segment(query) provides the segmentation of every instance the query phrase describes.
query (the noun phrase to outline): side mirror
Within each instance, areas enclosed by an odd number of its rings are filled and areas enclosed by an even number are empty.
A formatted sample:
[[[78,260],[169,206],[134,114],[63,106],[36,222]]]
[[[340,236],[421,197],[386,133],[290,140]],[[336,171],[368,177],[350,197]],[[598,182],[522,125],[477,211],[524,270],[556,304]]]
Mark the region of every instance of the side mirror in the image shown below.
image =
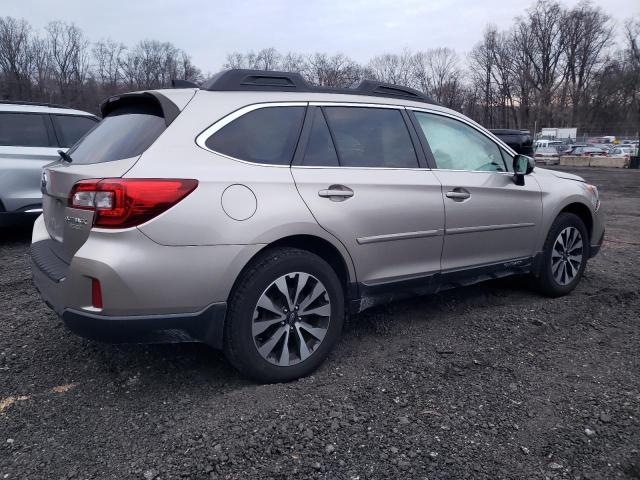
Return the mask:
[[[513,167],[514,175],[513,179],[515,184],[520,186],[524,185],[524,176],[530,174],[534,170],[535,166],[535,161],[533,158],[523,155],[518,154],[514,157],[513,162]]]

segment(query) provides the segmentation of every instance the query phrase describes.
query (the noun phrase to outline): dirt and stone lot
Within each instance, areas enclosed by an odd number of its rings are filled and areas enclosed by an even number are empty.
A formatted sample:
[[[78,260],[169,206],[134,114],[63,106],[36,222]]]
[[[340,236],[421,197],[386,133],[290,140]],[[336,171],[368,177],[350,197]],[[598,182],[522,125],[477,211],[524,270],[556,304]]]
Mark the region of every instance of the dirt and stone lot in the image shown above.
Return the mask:
[[[599,186],[608,218],[607,240],[601,253],[589,264],[584,281],[570,297],[551,300],[530,292],[522,279],[508,279],[379,307],[351,320],[335,353],[314,376],[290,384],[256,385],[240,378],[221,356],[201,345],[111,346],[87,341],[70,334],[39,299],[29,277],[29,231],[1,232],[0,251],[0,479],[121,478],[160,479],[185,478],[281,479],[298,478],[356,479],[399,478],[457,479],[462,478],[640,478],[640,170],[571,169]]]

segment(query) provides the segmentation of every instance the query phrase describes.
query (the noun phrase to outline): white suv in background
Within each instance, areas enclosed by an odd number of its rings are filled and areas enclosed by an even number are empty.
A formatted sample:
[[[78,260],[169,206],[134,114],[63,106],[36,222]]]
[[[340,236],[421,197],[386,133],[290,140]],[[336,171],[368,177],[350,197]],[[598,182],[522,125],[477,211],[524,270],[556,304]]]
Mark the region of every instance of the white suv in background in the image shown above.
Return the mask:
[[[58,150],[66,150],[80,139],[88,131],[99,122],[99,118],[89,113],[56,105],[0,101],[0,227],[35,218],[42,210],[41,178],[43,166],[59,158]]]

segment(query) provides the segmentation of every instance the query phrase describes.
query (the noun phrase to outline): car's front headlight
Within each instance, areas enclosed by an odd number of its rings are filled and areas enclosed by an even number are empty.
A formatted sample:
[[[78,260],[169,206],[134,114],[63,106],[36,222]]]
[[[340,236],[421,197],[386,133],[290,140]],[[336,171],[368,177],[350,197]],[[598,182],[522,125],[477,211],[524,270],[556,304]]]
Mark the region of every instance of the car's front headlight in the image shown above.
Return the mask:
[[[582,187],[587,193],[591,201],[595,211],[599,209],[600,205],[599,194],[597,187],[593,185],[586,183],[581,183]]]

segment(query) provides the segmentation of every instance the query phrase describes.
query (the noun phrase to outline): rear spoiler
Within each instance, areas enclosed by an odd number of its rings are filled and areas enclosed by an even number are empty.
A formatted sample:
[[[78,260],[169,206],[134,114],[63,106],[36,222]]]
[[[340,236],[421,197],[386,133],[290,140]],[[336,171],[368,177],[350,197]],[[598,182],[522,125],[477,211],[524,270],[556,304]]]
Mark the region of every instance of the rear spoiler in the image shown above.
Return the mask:
[[[141,92],[127,93],[113,96],[108,98],[100,104],[101,113],[103,118],[116,108],[130,102],[137,103],[150,103],[160,108],[163,114],[165,120],[166,126],[170,125],[180,113],[179,107],[165,96],[158,92],[151,91],[149,92]]]

